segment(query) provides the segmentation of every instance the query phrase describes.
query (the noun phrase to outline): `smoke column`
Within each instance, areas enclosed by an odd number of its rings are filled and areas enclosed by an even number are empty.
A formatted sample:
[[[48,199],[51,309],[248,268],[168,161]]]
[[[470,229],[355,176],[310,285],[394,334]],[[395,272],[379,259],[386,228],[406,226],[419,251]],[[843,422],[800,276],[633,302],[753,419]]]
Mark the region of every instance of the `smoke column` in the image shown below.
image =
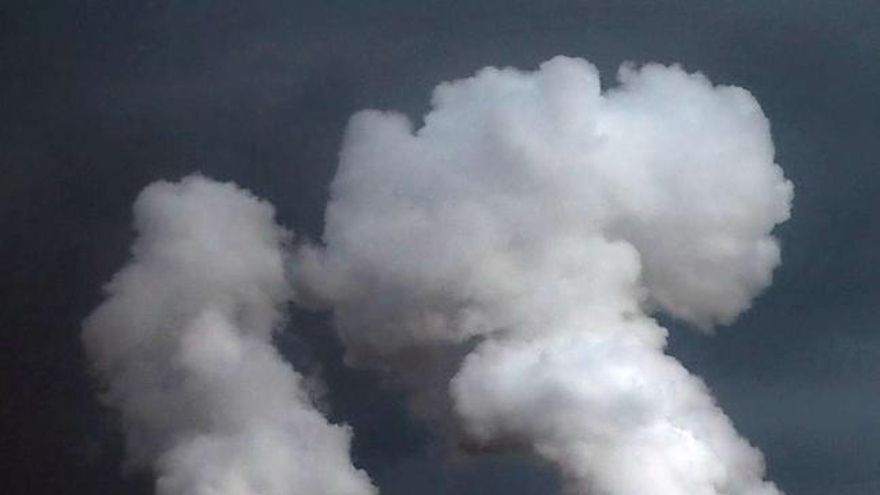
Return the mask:
[[[272,344],[272,332],[280,327],[291,292],[285,273],[282,246],[289,234],[274,224],[272,207],[233,185],[194,176],[177,183],[158,182],[145,188],[134,205],[135,228],[139,234],[132,249],[132,259],[106,287],[107,300],[86,320],[83,337],[87,353],[106,386],[105,402],[119,411],[125,429],[129,467],[153,469],[157,475],[156,492],[160,495],[368,495],[376,493],[365,474],[352,466],[348,453],[350,434],[347,428],[329,424],[313,406],[301,377],[279,356]]]
[[[304,304],[331,307],[351,364],[385,367],[403,377],[419,376],[421,360],[406,357],[451,345],[470,350],[448,387],[453,409],[467,435],[480,445],[525,445],[560,468],[570,493],[597,495],[778,495],[776,487],[765,479],[762,455],[737,433],[701,381],[664,352],[667,333],[650,315],[661,311],[705,329],[733,321],[768,284],[781,256],[771,229],[788,218],[793,189],[775,162],[768,122],[754,98],[742,88],[713,85],[705,76],[662,65],[622,66],[617,85],[603,92],[596,69],[584,60],[557,57],[532,72],[487,67],[470,78],[437,86],[431,109],[418,129],[400,114],[366,111],[351,118],[327,209],[323,245],[304,245],[297,252],[294,271],[298,299]]]

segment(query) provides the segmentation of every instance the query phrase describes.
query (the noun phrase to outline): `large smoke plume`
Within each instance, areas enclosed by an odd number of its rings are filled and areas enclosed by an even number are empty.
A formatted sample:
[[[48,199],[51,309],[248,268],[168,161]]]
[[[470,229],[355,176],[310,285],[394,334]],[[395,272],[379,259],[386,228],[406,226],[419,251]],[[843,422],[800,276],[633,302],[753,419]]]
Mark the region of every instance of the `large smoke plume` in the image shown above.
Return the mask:
[[[282,360],[272,345],[272,332],[279,328],[290,293],[282,247],[288,234],[274,223],[272,207],[233,185],[214,182],[195,176],[178,183],[156,183],[143,190],[133,207],[137,234],[130,263],[107,286],[108,299],[86,321],[84,335],[85,348],[106,385],[106,402],[119,411],[125,430],[129,465],[135,468],[151,468],[157,473],[156,492],[160,495],[293,495],[369,495],[375,492],[366,475],[352,466],[348,452],[350,434],[347,428],[329,424],[313,406],[301,376]]]
[[[781,256],[771,229],[788,218],[793,189],[776,164],[767,120],[751,94],[737,87],[715,86],[703,76],[667,66],[622,67],[618,85],[603,92],[596,69],[584,60],[557,57],[535,72],[487,68],[470,78],[437,86],[423,125],[417,129],[401,114],[364,111],[351,119],[327,210],[323,246],[304,246],[297,252],[294,274],[298,297],[303,303],[331,307],[352,364],[389,367],[417,390],[425,375],[420,361],[406,356],[456,345],[469,350],[448,387],[454,412],[473,441],[483,445],[525,445],[560,468],[572,493],[622,495],[775,495],[780,492],[764,478],[762,455],[738,435],[702,382],[664,352],[666,332],[650,315],[661,311],[705,329],[733,321],[768,284]]]
[[[660,65],[623,66],[617,85],[603,91],[596,69],[583,60],[558,57],[532,72],[487,67],[469,79],[439,85],[420,128],[400,114],[366,111],[351,118],[331,192],[322,244],[301,244],[289,259],[283,250],[288,234],[274,223],[272,207],[236,187],[196,177],[148,186],[135,203],[136,240],[132,260],[108,285],[108,300],[88,318],[83,335],[87,350],[106,387],[106,402],[121,413],[130,465],[155,470],[159,495],[368,495],[376,492],[365,474],[350,463],[348,428],[329,424],[314,407],[302,379],[271,345],[290,297],[307,306],[331,308],[350,364],[385,368],[429,406],[439,398],[471,445],[489,448],[524,447],[559,467],[570,493],[596,495],[779,495],[775,486],[764,479],[763,456],[736,432],[703,383],[664,351],[667,333],[652,316],[662,312],[704,329],[732,322],[769,283],[781,256],[772,228],[788,218],[793,189],[775,162],[768,122],[753,97],[741,88],[714,85],[703,76]]]

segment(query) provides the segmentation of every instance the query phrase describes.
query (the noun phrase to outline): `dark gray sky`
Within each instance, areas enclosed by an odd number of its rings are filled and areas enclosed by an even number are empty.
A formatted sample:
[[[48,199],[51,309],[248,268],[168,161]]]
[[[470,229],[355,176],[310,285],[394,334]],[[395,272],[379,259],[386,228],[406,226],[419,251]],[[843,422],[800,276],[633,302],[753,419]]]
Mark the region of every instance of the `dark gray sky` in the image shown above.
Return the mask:
[[[275,203],[282,223],[314,238],[320,234],[326,190],[348,115],[364,107],[402,110],[417,118],[427,106],[430,89],[439,81],[462,77],[487,64],[531,68],[558,53],[583,57],[598,65],[608,82],[622,60],[678,62],[719,82],[744,86],[757,97],[772,123],[779,162],[795,185],[794,217],[777,231],[783,242],[783,263],[772,286],[736,324],[705,338],[674,322],[671,352],[708,383],[740,431],[766,453],[770,476],[790,495],[876,495],[880,490],[880,334],[877,327],[880,275],[880,162],[880,3],[873,1],[688,1],[652,2],[487,0],[483,1],[190,1],[112,2],[93,0],[44,2],[19,0],[0,5],[0,258],[2,265],[2,465],[4,493],[151,493],[149,477],[120,474],[119,437],[112,418],[95,400],[78,341],[79,322],[100,299],[100,286],[125,260],[130,239],[130,203],[141,187],[158,178],[177,178],[195,170],[236,182]],[[443,459],[428,427],[407,416],[400,393],[380,387],[374,376],[342,367],[325,315],[297,314],[279,343],[302,370],[319,370],[329,385],[332,416],[355,426],[355,461],[370,472],[385,494],[553,494],[559,486],[552,472],[516,455]]]

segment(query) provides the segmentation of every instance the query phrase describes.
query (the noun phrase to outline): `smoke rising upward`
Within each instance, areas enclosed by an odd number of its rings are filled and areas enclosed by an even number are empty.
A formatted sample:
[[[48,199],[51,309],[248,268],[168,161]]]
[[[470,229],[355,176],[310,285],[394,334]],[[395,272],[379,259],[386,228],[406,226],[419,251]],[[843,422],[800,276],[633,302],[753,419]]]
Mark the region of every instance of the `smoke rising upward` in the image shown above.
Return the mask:
[[[138,237],[132,249],[133,259],[108,285],[108,299],[86,321],[83,337],[88,355],[106,383],[106,402],[121,413],[130,465],[151,468],[157,473],[156,490],[159,495],[288,495],[294,493],[314,495],[369,495],[375,492],[366,475],[352,466],[348,453],[350,434],[346,428],[329,424],[313,406],[300,376],[283,361],[271,344],[272,334],[282,321],[291,290],[285,276],[282,246],[287,234],[274,223],[272,207],[231,184],[221,184],[196,176],[177,183],[158,182],[146,188],[133,206]]]
[[[419,375],[418,367],[399,357],[412,350],[459,343],[474,345],[449,387],[454,409],[468,434],[481,443],[517,441],[559,466],[572,493],[623,495],[778,495],[772,483],[763,480],[762,455],[739,436],[700,380],[664,352],[666,333],[650,316],[659,310],[704,328],[731,322],[770,281],[780,253],[771,229],[788,217],[793,188],[774,161],[768,122],[754,98],[741,88],[712,85],[704,76],[665,66],[622,67],[617,86],[602,92],[596,69],[583,60],[558,57],[533,72],[488,68],[467,79],[439,85],[419,130],[400,114],[366,111],[351,118],[327,209],[323,246],[303,246],[297,253],[294,274],[299,301],[331,307],[352,363],[390,366],[403,375]]]

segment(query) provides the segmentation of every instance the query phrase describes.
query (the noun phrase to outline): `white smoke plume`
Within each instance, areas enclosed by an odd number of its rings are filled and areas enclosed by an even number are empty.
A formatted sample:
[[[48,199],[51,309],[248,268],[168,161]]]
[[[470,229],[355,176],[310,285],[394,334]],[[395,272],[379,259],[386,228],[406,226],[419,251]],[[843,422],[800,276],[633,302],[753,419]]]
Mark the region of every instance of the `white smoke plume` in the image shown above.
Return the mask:
[[[454,410],[472,440],[486,446],[523,444],[560,467],[571,493],[621,495],[776,495],[780,492],[764,478],[763,456],[736,432],[701,381],[664,352],[666,332],[650,315],[658,310],[705,328],[733,321],[768,284],[781,256],[771,229],[788,218],[793,189],[776,164],[768,122],[752,95],[737,87],[715,86],[701,74],[690,74],[676,66],[621,67],[617,85],[603,92],[596,69],[585,60],[557,57],[533,72],[487,67],[468,79],[438,85],[423,125],[416,129],[403,115],[366,110],[351,119],[326,213],[323,246],[301,246],[295,262],[296,295],[303,304],[331,306],[352,364],[383,365],[404,376],[419,376],[421,360],[406,356],[449,345],[473,346],[448,388]]]
[[[376,492],[365,474],[354,468],[349,458],[350,433],[346,427],[329,424],[313,406],[301,376],[285,363],[272,345],[272,334],[282,323],[291,292],[286,276],[283,245],[289,235],[275,224],[273,207],[237,187],[193,175],[178,183],[159,182],[146,187],[133,206],[137,236],[129,264],[116,275],[107,287],[107,300],[86,320],[83,337],[88,355],[106,385],[106,402],[120,413],[125,430],[129,465],[135,468],[152,468],[156,474],[156,493],[162,495],[369,495]]]

